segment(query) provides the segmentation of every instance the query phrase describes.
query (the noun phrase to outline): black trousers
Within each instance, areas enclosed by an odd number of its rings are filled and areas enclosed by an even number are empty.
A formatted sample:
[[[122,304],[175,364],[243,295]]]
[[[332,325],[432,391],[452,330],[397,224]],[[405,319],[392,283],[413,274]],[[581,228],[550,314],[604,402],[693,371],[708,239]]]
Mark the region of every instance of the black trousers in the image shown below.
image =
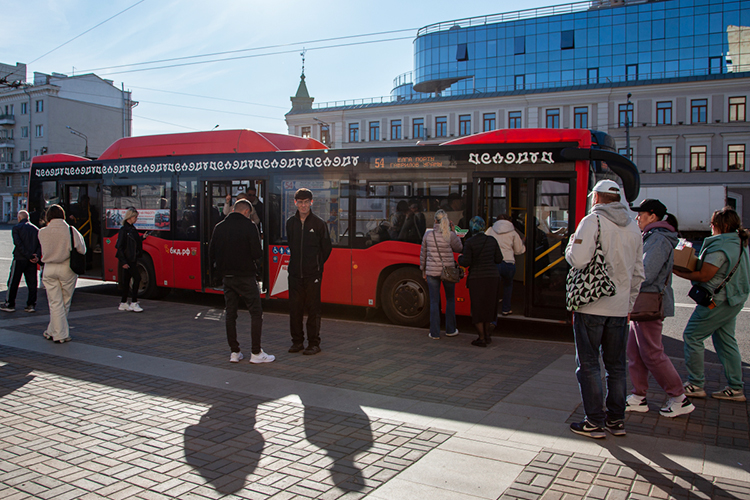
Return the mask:
[[[21,278],[23,276],[28,289],[27,306],[36,306],[38,285],[37,276],[37,264],[22,258],[14,258],[11,266],[11,270],[8,283],[8,291],[6,295],[6,301],[11,307],[15,307],[15,301]]]
[[[254,277],[239,277],[227,276],[223,278],[226,312],[226,325],[227,339],[232,352],[240,352],[240,346],[238,341],[236,324],[240,300],[244,301],[249,310],[251,318],[251,352],[258,355],[261,351],[261,337],[263,318],[259,291],[257,282]]]
[[[127,268],[121,268],[121,281],[120,285],[122,290],[121,302],[127,302],[128,292],[131,291],[132,302],[137,302],[137,296],[141,278],[137,265],[131,265]],[[132,287],[129,286],[132,279]]]
[[[290,330],[293,344],[298,345],[304,344],[303,318],[306,312],[307,316],[307,331],[308,347],[320,346],[321,298],[321,278],[314,278],[310,277],[300,278],[288,276],[289,290],[290,316]]]

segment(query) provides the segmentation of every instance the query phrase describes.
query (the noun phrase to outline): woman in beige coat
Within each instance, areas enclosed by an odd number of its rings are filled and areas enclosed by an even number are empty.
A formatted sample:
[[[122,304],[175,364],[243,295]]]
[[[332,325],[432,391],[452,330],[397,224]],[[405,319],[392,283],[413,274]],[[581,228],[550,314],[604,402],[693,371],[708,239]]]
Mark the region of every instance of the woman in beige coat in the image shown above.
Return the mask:
[[[44,333],[44,337],[57,343],[64,343],[71,340],[67,318],[78,275],[74,273],[70,267],[71,237],[71,232],[76,251],[85,256],[86,246],[83,238],[76,228],[68,225],[65,221],[65,211],[58,205],[52,205],[47,210],[46,217],[47,225],[39,231],[38,235],[42,250],[42,260],[44,264],[43,281],[46,291],[50,315],[50,320],[47,328]]]

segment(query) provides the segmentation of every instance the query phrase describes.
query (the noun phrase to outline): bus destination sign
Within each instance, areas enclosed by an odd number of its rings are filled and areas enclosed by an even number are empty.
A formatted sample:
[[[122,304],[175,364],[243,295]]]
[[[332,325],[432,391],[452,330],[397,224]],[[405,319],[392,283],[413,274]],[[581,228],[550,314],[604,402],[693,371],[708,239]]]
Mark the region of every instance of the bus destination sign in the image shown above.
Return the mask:
[[[410,169],[433,168],[456,168],[456,165],[449,155],[426,155],[398,156],[394,156],[374,157],[371,159],[370,168],[375,169]]]

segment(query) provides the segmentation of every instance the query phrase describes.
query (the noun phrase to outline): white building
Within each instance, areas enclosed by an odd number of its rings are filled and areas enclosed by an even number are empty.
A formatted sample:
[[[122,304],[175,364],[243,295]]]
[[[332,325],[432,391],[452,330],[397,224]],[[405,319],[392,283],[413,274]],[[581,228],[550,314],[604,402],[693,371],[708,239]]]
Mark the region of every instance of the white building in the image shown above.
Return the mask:
[[[14,65],[0,64],[0,199],[0,221],[13,220],[17,211],[26,207],[28,184],[28,175],[31,158],[38,155],[64,153],[96,157],[117,139],[131,135],[133,102],[130,92],[115,88],[111,80],[105,80],[93,74],[71,76],[55,73],[49,74],[35,73],[33,83],[26,82],[26,64],[18,63]]]

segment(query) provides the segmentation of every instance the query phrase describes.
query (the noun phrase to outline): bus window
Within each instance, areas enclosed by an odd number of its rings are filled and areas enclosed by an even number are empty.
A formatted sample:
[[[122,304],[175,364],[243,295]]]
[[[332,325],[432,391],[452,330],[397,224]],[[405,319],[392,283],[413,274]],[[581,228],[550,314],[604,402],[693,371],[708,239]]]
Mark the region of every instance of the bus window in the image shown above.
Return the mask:
[[[199,205],[198,180],[181,180],[177,182],[177,192],[175,216],[176,216],[175,227],[175,240],[188,241],[198,241],[200,234],[198,222],[199,216]]]
[[[122,224],[125,213],[129,207],[135,207],[139,212],[139,217],[135,228],[142,231],[154,231],[159,232],[159,237],[167,237],[172,226],[170,218],[170,205],[169,200],[171,189],[171,183],[167,182],[163,184],[153,183],[123,186],[102,186],[102,201],[106,228],[110,235],[119,230]]]
[[[271,242],[279,243],[287,240],[286,229],[286,222],[288,218],[294,216],[297,210],[294,201],[294,195],[299,188],[306,188],[313,192],[313,203],[312,212],[326,222],[329,230],[331,241],[334,246],[348,246],[348,180],[329,180],[314,179],[310,180],[285,180],[276,184],[269,194],[269,200],[271,204],[269,216],[270,234]],[[276,193],[278,189],[278,210],[276,206]],[[281,214],[280,218],[275,217],[276,212]]]

